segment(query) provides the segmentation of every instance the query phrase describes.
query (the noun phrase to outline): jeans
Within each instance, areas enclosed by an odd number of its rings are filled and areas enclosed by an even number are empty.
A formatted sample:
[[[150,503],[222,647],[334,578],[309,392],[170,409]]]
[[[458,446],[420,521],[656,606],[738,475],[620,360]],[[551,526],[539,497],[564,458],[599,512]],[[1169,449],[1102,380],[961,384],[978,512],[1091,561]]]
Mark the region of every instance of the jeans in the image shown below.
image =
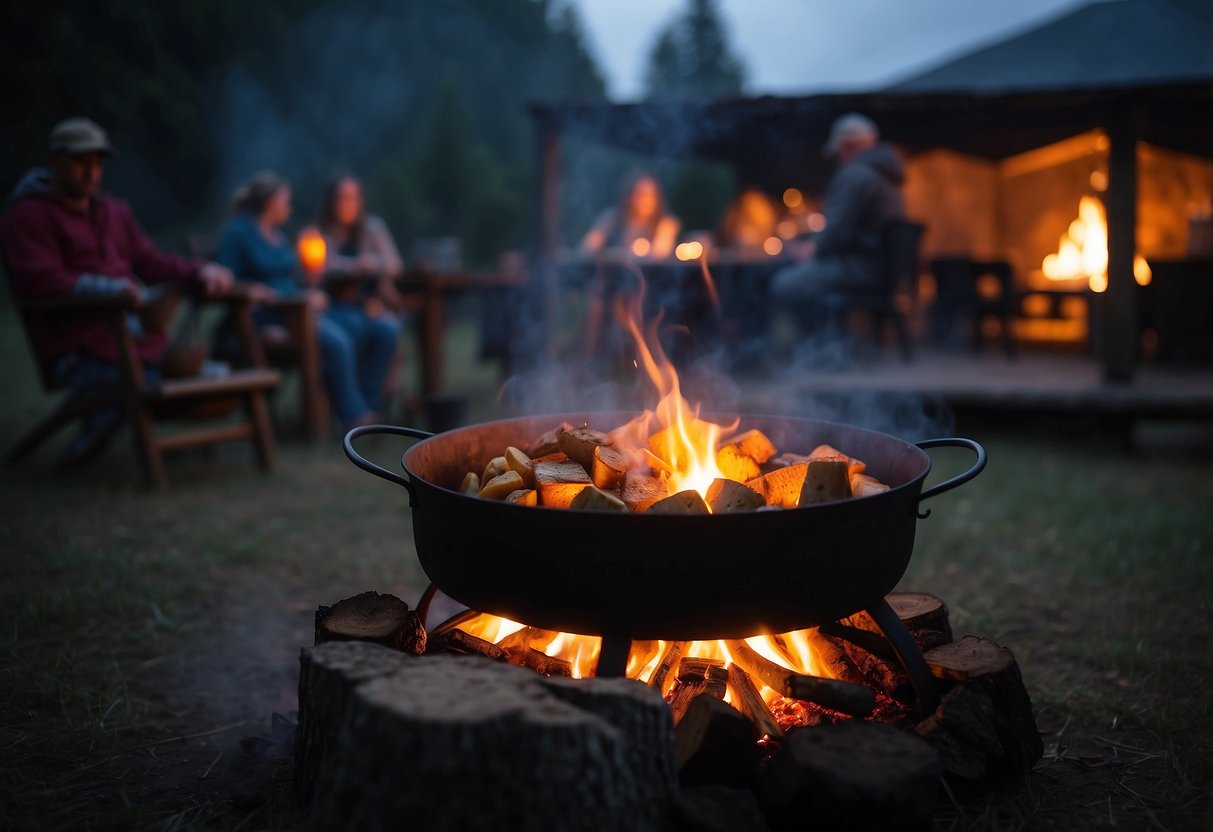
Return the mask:
[[[84,397],[95,387],[116,382],[122,378],[122,370],[118,365],[90,356],[78,354],[71,354],[62,357],[57,363],[53,372],[55,384],[69,386],[69,396],[76,398]],[[73,449],[102,439],[119,424],[123,414],[120,407],[114,407],[93,413],[83,419],[79,434],[73,442]],[[154,388],[159,385],[161,380],[159,368],[144,365],[144,375],[147,386]]]
[[[350,421],[380,408],[382,391],[401,333],[401,323],[395,318],[387,314],[374,318],[367,316],[359,306],[334,302],[317,323],[325,382],[332,398],[333,407],[340,419]]]

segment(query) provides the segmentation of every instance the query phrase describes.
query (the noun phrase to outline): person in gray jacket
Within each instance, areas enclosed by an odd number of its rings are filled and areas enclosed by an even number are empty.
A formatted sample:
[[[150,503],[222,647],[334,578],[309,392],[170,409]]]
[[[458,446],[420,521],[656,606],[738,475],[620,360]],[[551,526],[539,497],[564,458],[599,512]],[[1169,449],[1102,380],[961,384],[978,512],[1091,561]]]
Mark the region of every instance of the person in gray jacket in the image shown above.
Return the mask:
[[[904,166],[891,145],[880,141],[877,127],[868,117],[852,113],[840,117],[834,122],[824,152],[840,165],[827,185],[824,201],[825,228],[809,240],[794,242],[790,248],[798,262],[775,274],[772,290],[777,302],[800,303],[817,300],[831,293],[873,288],[878,284],[882,262],[882,238],[885,227],[891,222],[905,219],[904,203],[900,189],[905,177]]]

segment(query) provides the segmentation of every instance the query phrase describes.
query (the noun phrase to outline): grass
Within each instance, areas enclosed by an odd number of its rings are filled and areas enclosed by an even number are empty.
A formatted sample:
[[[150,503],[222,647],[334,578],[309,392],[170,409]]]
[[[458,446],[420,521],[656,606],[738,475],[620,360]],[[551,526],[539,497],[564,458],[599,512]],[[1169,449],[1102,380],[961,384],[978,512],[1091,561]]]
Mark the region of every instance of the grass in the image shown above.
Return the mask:
[[[271,713],[293,710],[297,650],[309,641],[314,606],[371,588],[415,600],[425,583],[413,551],[409,516],[402,493],[348,465],[335,445],[313,449],[283,441],[279,468],[270,476],[256,473],[242,448],[169,460],[170,490],[143,493],[125,443],[118,442],[97,464],[68,476],[48,471],[59,444],[3,474],[0,508],[0,614],[0,827],[18,829],[298,827],[304,821],[288,802],[289,754],[274,741],[249,754],[238,740],[268,732]],[[1022,789],[978,802],[942,807],[936,826],[948,829],[1081,828],[1114,823],[1123,828],[1189,828],[1209,822],[1213,761],[1213,658],[1207,642],[1213,617],[1213,493],[1208,457],[1126,454],[1096,438],[1058,440],[1047,432],[970,425],[968,430],[990,449],[990,468],[968,487],[935,500],[933,515],[920,523],[916,554],[902,586],[937,593],[949,603],[956,632],[986,635],[1016,651],[1045,735],[1047,756]],[[11,437],[46,409],[9,310],[0,308],[0,377],[7,395],[0,426]],[[462,326],[451,342],[452,387],[471,391],[474,419],[494,414],[492,369],[474,365],[470,327]],[[968,464],[963,452],[937,451],[934,482]],[[400,447],[384,440],[368,452],[391,467]]]

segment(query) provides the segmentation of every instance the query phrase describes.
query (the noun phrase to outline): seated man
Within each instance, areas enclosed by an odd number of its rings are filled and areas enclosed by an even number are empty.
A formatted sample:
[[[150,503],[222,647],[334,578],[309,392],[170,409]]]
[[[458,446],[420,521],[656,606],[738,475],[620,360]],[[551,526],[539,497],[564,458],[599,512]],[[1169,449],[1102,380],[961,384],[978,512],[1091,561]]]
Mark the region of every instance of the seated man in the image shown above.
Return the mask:
[[[790,245],[792,256],[801,261],[775,274],[772,290],[776,302],[797,304],[818,299],[833,292],[874,288],[878,283],[882,265],[883,232],[888,223],[905,218],[904,204],[900,188],[905,176],[903,164],[891,146],[880,141],[877,127],[867,116],[848,114],[836,119],[824,150],[827,157],[836,160],[839,166],[827,185],[824,200],[825,229],[809,240]]]
[[[99,191],[105,158],[115,152],[105,131],[89,119],[73,118],[60,123],[51,131],[47,169],[35,168],[22,179],[10,197],[10,205],[0,219],[0,245],[6,257],[15,294],[22,299],[71,295],[124,294],[151,309],[169,286],[199,282],[207,294],[224,294],[234,282],[231,272],[218,264],[193,261],[160,252],[140,227],[126,203]],[[55,383],[70,386],[74,396],[120,377],[118,347],[106,323],[75,318],[56,319],[49,317],[31,321],[30,334],[40,358],[52,365]],[[121,414],[115,408],[86,419],[79,436],[72,442],[67,461],[78,462],[100,450],[120,421]],[[152,383],[158,381],[158,366],[168,341],[166,333],[152,331],[151,314],[131,319],[137,350]]]

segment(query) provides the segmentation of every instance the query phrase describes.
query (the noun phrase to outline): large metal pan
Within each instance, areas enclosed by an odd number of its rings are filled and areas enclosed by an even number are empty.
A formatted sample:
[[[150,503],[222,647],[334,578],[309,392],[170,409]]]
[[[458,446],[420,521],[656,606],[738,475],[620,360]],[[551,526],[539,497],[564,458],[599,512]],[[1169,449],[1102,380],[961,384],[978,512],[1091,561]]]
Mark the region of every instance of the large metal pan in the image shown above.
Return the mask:
[[[824,442],[865,461],[871,474],[892,488],[879,495],[788,510],[713,516],[680,516],[576,511],[522,506],[466,496],[456,490],[467,471],[479,471],[508,445],[522,446],[563,421],[611,429],[636,415],[629,413],[573,413],[487,422],[435,435],[407,427],[372,425],[350,430],[344,441],[345,454],[360,468],[404,487],[409,495],[417,554],[425,573],[443,592],[472,608],[552,630],[617,638],[694,640],[784,632],[831,622],[879,603],[905,573],[912,551],[921,502],[975,478],[986,465],[985,449],[971,439],[943,438],[912,444],[895,437],[847,425],[797,418],[742,415],[741,428],[759,428],[782,450],[803,453]],[[402,455],[403,476],[390,472],[358,455],[353,446],[355,439],[370,434],[391,434],[422,439]],[[978,458],[966,472],[922,492],[932,462],[923,449],[948,446],[970,448]]]

